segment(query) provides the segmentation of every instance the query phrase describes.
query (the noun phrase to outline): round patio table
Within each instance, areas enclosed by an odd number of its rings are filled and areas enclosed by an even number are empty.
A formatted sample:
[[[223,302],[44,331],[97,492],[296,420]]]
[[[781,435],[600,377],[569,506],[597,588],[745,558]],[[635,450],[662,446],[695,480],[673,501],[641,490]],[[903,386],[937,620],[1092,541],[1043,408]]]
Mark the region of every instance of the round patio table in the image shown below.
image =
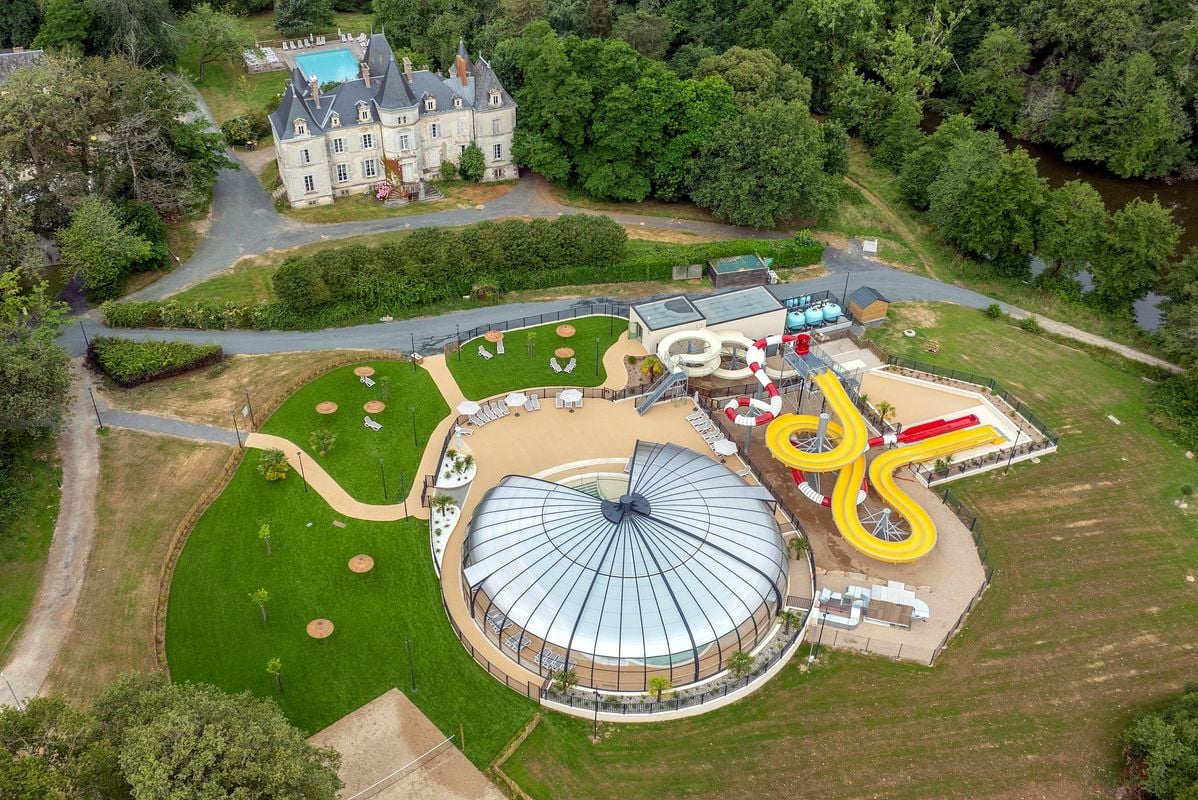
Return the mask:
[[[313,620],[309,622],[306,629],[309,636],[315,639],[325,639],[333,633],[334,629],[334,625],[330,620],[321,618]]]
[[[504,336],[503,332],[496,330],[490,330],[484,333],[484,339],[489,342],[496,343],[503,340]]]
[[[566,347],[560,347],[555,350],[555,356],[559,358],[569,358],[574,356],[575,352],[572,348]]]
[[[348,563],[349,569],[356,574],[362,574],[370,572],[373,568],[374,564],[373,558],[368,555],[363,554],[359,554],[350,559]]]
[[[327,415],[336,412],[338,408],[337,404],[331,401],[323,401],[316,406],[316,410],[318,414]]]
[[[363,408],[368,413],[375,414],[380,413],[385,409],[385,405],[382,401],[372,400],[364,404]]]
[[[367,366],[361,366],[354,369],[354,374],[360,377],[371,377],[375,372],[374,368]]]
[[[564,324],[557,326],[556,331],[557,335],[563,338],[569,338],[576,334],[576,330],[574,326],[567,324]]]

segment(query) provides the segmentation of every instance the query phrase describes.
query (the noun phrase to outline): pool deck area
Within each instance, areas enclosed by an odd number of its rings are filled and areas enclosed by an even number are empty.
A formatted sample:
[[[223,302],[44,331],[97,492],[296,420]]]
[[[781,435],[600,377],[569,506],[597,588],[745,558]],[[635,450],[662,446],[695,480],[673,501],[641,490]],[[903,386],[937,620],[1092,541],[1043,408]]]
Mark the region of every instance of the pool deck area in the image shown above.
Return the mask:
[[[348,49],[359,62],[364,59],[364,48],[359,44],[357,39],[345,42],[340,41],[336,36],[330,36],[325,45],[309,47],[297,50],[288,49],[284,51],[281,46],[281,41],[267,44],[274,47],[275,53],[285,64],[289,72],[297,67],[296,57],[300,56],[331,52],[340,49]],[[286,40],[290,42],[299,40]]]

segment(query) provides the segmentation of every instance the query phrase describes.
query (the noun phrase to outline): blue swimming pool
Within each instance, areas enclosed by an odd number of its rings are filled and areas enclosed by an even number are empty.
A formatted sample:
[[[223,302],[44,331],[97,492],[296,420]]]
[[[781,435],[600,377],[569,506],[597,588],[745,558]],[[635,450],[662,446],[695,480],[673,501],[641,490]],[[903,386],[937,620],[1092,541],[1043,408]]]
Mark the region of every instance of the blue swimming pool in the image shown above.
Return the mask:
[[[340,48],[334,50],[295,56],[296,64],[306,76],[316,75],[321,84],[332,82],[342,82],[356,78],[359,73],[359,65],[357,59],[349,49]]]

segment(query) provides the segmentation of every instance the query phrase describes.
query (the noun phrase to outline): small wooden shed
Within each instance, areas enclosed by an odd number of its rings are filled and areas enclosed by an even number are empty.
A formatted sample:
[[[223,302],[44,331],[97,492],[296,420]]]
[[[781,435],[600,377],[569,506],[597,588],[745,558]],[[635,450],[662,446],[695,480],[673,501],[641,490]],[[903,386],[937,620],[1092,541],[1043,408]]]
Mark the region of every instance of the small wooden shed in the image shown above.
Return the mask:
[[[718,289],[758,286],[768,283],[769,268],[758,255],[742,255],[711,260],[708,265],[708,273],[714,287]]]
[[[874,288],[863,285],[851,293],[848,299],[848,311],[851,317],[864,325],[886,319],[888,313],[889,301]]]

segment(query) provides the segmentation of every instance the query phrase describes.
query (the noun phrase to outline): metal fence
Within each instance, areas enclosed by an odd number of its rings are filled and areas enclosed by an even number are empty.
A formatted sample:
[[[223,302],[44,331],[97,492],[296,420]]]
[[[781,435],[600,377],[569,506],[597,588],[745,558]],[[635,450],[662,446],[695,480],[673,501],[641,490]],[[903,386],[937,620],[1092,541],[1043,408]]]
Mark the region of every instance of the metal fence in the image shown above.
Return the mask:
[[[613,318],[613,333],[617,318],[624,317],[620,322],[621,329],[626,328],[628,315],[632,304],[612,301],[597,303],[582,303],[556,312],[527,316],[479,326],[458,332],[455,339],[442,340],[439,344],[443,345],[455,342],[459,343],[469,341],[491,330],[508,331],[588,316],[608,316]]]
[[[543,695],[541,685],[513,679],[503,670],[495,666],[465,637],[449,610],[442,594],[443,608],[455,635],[474,660],[481,666],[494,678],[500,681],[510,689],[521,693],[532,700],[539,700]]]
[[[890,639],[867,636],[855,631],[850,631],[821,624],[820,632],[816,636],[814,647],[827,646],[853,650],[898,659],[923,662],[931,665],[943,643],[935,649],[896,641]]]

